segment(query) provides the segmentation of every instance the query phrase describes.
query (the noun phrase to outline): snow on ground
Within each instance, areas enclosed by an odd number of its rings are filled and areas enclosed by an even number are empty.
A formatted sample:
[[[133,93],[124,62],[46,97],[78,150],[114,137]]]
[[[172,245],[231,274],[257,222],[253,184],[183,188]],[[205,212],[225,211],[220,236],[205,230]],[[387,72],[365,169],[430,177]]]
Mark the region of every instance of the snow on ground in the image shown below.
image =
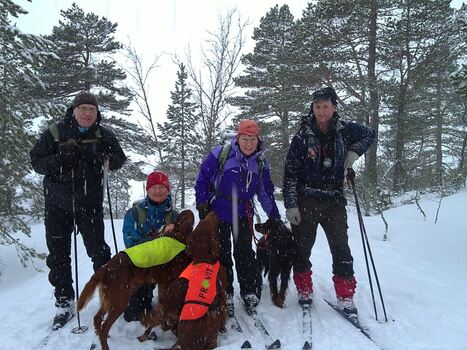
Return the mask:
[[[385,324],[376,289],[379,322],[375,320],[373,306],[363,253],[357,217],[351,207],[349,211],[349,236],[358,284],[355,300],[359,310],[361,322],[368,327],[373,338],[384,350],[415,349],[467,350],[467,190],[443,199],[437,224],[433,224],[439,199],[433,198],[421,201],[421,205],[427,216],[426,222],[415,205],[407,205],[384,212],[389,225],[389,238],[383,242],[384,224],[378,216],[364,218],[365,223],[382,289],[389,321]],[[48,334],[55,311],[52,287],[48,284],[46,262],[36,261],[38,271],[31,267],[23,268],[19,263],[13,248],[1,246],[0,271],[0,329],[2,349],[35,349]],[[354,329],[324,302],[323,298],[334,299],[331,275],[331,259],[324,234],[320,232],[312,253],[313,277],[315,288],[313,312],[313,349],[375,349],[379,348]],[[284,349],[300,349],[304,343],[301,337],[301,311],[298,305],[295,288],[291,282],[286,308],[282,310],[272,306],[267,285],[265,284],[259,312],[273,337],[280,338]],[[80,323],[91,328],[85,333],[77,336],[69,331],[78,325],[76,317],[63,329],[53,333],[45,349],[76,350],[89,348],[94,338],[91,319],[98,308],[98,294],[80,314]],[[171,345],[176,339],[173,335],[156,328],[159,338],[157,342],[140,343],[135,339],[144,329],[137,323],[126,323],[121,317],[111,329],[109,343],[112,350],[147,349]],[[79,277],[80,291],[91,275],[92,267],[79,236],[78,245]],[[258,350],[264,348],[264,341],[241,311],[237,301],[237,314],[246,326],[246,335]],[[22,240],[32,245],[39,251],[46,251],[43,223],[34,223],[32,227],[32,238]],[[243,341],[233,330],[219,337],[219,350],[239,349]],[[118,247],[123,248],[121,237],[122,220],[116,220],[115,225]],[[114,250],[111,225],[107,220],[106,225],[107,241]],[[279,203],[282,213],[284,207]]]

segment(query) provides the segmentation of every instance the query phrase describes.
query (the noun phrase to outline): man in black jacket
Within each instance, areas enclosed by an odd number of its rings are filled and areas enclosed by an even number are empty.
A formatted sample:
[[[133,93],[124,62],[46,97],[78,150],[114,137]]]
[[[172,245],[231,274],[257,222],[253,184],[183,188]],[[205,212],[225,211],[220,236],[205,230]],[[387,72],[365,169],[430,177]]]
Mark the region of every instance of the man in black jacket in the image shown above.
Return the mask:
[[[299,303],[309,305],[312,301],[313,283],[310,256],[316,238],[318,225],[322,226],[327,238],[332,257],[333,279],[338,304],[346,313],[357,313],[353,300],[357,282],[354,276],[353,259],[348,242],[346,202],[343,191],[344,181],[348,169],[352,168],[354,162],[368,150],[375,140],[376,135],[373,129],[358,123],[341,120],[337,110],[337,94],[330,86],[314,91],[310,113],[303,117],[299,130],[291,142],[285,163],[283,192],[287,218],[291,224],[292,230],[299,247],[294,264],[294,281],[298,291]]]
[[[87,254],[92,259],[94,271],[107,262],[111,256],[110,249],[104,238],[103,205],[105,165],[108,159],[109,169],[114,170],[121,168],[127,159],[115,135],[111,130],[100,125],[101,117],[96,96],[84,90],[76,96],[71,107],[67,110],[64,119],[53,125],[43,132],[30,153],[32,166],[36,172],[45,176],[43,181],[45,202],[45,218],[46,240],[49,252],[46,262],[50,270],[49,280],[55,290],[57,313],[54,319],[53,330],[60,328],[74,316],[74,304],[75,292],[72,285],[71,256],[71,238],[75,223],[82,236]]]

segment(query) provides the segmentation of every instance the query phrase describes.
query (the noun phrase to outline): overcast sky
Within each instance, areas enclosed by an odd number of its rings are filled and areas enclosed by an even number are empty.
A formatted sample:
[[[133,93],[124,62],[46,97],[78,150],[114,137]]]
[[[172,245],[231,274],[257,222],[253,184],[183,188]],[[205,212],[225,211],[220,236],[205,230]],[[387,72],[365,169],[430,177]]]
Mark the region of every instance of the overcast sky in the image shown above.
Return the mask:
[[[143,62],[149,65],[153,58],[159,55],[158,67],[153,73],[150,87],[152,108],[159,122],[165,119],[165,115],[170,99],[170,91],[174,89],[177,67],[173,62],[171,55],[176,54],[183,58],[189,44],[192,51],[196,52],[204,39],[208,38],[207,31],[213,31],[217,28],[219,14],[225,14],[229,9],[236,8],[244,18],[248,18],[251,24],[248,28],[247,35],[247,50],[252,50],[254,43],[251,37],[254,27],[259,25],[260,18],[266,14],[277,2],[270,0],[154,0],[76,0],[75,2],[87,13],[92,12],[100,16],[104,16],[112,22],[118,23],[116,37],[122,44],[128,44],[130,40],[133,46],[142,54]],[[19,18],[17,25],[22,31],[35,34],[50,34],[53,27],[58,25],[61,10],[70,8],[73,0],[33,0],[32,3],[25,0],[13,0],[24,8],[30,13]],[[307,0],[292,0],[287,2],[295,17],[301,17],[302,10],[306,8]]]
[[[20,16],[17,25],[24,32],[36,34],[50,34],[53,27],[58,25],[61,10],[70,8],[74,1],[87,13],[92,12],[100,16],[104,16],[112,22],[118,23],[116,38],[122,43],[127,45],[130,41],[143,58],[143,63],[150,64],[155,56],[160,56],[157,69],[153,72],[150,89],[152,110],[159,122],[165,120],[165,115],[170,99],[170,91],[174,88],[177,66],[173,63],[171,55],[176,54],[183,58],[189,44],[194,53],[208,36],[206,31],[214,31],[217,26],[219,13],[225,14],[229,9],[236,8],[244,19],[248,18],[251,24],[248,28],[247,35],[247,46],[244,53],[250,52],[254,46],[254,42],[251,38],[254,27],[258,26],[261,18],[276,4],[282,5],[283,3],[271,0],[112,0],[34,0],[30,2],[23,0],[12,0],[30,13]],[[296,19],[300,17],[308,2],[304,0],[288,0],[288,4],[292,13]],[[462,4],[462,0],[456,0],[451,2],[457,9]]]

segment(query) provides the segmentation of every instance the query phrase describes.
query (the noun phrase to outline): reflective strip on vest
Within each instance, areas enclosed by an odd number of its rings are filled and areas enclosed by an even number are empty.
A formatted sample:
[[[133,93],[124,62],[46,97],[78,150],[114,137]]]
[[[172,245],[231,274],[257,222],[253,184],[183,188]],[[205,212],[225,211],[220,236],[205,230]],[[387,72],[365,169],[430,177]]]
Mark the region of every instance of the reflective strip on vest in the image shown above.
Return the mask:
[[[130,258],[134,265],[140,268],[148,268],[153,266],[165,264],[171,260],[186,248],[186,245],[171,237],[162,237],[128,248],[124,251]]]
[[[185,298],[185,302],[180,316],[180,320],[193,320],[201,318],[205,315],[213,301],[217,293],[216,281],[220,266],[219,260],[214,264],[203,263],[197,264],[190,264],[182,273],[179,278],[184,278],[189,280],[188,289]]]

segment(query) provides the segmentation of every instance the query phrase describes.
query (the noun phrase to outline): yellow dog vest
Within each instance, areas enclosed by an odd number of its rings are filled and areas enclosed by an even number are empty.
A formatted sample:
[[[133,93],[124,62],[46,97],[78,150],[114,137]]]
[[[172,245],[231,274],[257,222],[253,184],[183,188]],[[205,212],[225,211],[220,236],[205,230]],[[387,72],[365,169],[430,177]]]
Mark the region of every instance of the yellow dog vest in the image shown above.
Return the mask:
[[[186,248],[186,245],[171,237],[161,237],[147,242],[128,248],[124,251],[130,258],[134,265],[140,268],[148,268],[153,266],[165,264],[170,261],[182,251]]]

